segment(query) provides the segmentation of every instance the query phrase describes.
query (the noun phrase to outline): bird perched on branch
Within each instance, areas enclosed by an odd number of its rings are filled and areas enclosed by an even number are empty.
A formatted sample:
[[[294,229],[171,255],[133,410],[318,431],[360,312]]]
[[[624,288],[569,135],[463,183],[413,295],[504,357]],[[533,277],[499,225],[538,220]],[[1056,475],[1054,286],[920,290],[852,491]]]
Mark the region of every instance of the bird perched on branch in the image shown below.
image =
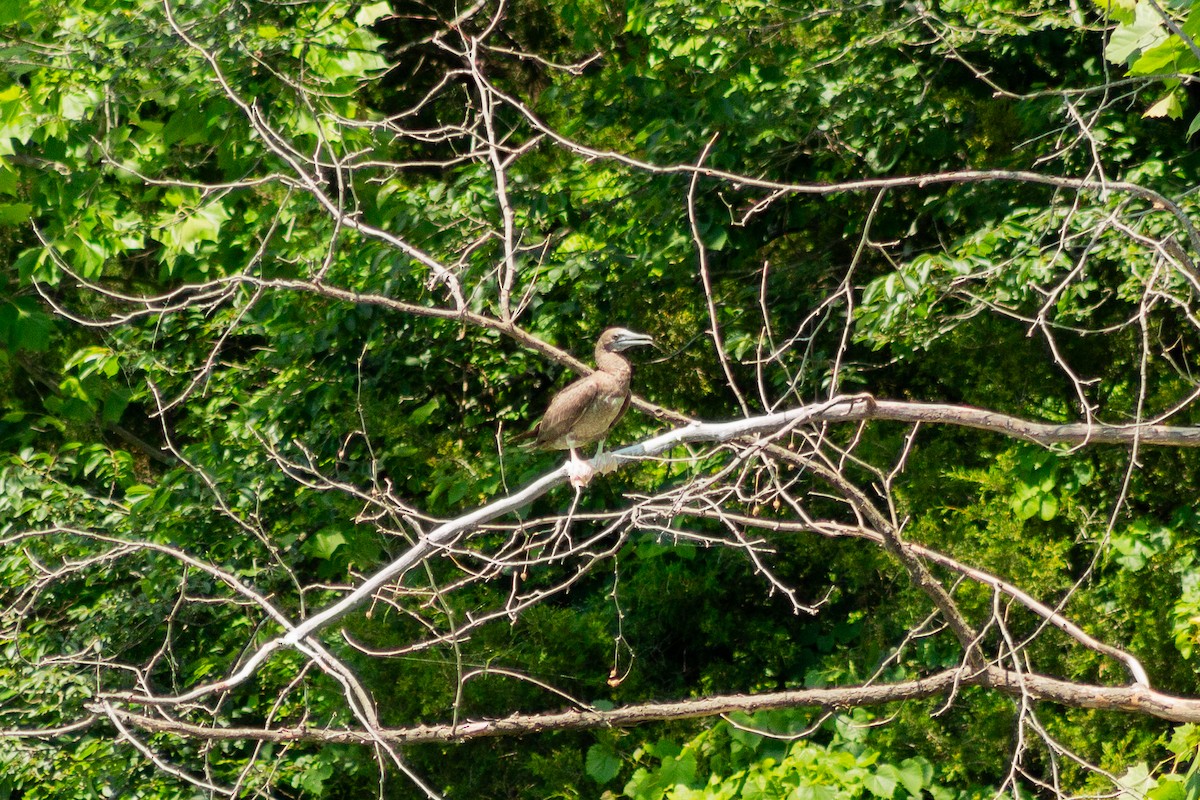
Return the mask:
[[[622,353],[631,347],[653,345],[652,337],[622,328],[609,328],[601,334],[595,347],[596,371],[570,384],[554,396],[542,418],[532,431],[519,437],[535,439],[530,446],[539,449],[570,450],[567,471],[571,484],[578,488],[586,486],[596,470],[578,456],[575,448],[598,441],[601,443],[596,455],[598,460],[603,450],[603,440],[625,412],[630,402],[631,365]]]

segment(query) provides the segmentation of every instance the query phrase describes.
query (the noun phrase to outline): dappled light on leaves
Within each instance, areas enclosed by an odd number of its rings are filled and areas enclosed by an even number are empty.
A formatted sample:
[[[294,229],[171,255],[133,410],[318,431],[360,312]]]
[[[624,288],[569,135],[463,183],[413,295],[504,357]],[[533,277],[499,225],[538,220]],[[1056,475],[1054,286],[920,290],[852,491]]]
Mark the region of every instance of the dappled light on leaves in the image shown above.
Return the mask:
[[[1200,14],[1187,3],[868,2],[851,4],[724,1],[288,3],[0,0],[0,243],[8,262],[0,292],[0,797],[603,797],[948,800],[993,797],[1182,799],[1193,790],[1199,724],[1200,542],[1200,329],[1194,87]],[[633,403],[606,434],[613,467],[581,487],[567,484],[562,454],[516,447],[561,389],[590,374],[592,343],[610,326],[649,333],[656,345],[631,352]]]

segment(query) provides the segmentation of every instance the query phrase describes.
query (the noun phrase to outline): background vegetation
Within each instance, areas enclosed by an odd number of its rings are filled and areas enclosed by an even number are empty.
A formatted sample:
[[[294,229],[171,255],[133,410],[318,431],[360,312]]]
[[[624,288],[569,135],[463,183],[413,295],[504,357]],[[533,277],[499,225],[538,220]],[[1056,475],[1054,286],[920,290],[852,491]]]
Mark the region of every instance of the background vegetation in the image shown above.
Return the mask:
[[[627,0],[346,3],[229,0],[0,0],[0,320],[0,798],[403,797],[859,798],[1108,797],[1190,800],[1200,794],[1200,564],[1197,214],[1199,15],[1189,2]],[[508,506],[504,499],[556,470],[562,458],[511,447],[614,323],[654,335],[662,350],[637,359],[636,406],[609,440],[616,447],[687,426],[807,409],[810,415],[721,436],[711,425],[576,492],[556,477]],[[463,515],[499,502],[488,521]]]

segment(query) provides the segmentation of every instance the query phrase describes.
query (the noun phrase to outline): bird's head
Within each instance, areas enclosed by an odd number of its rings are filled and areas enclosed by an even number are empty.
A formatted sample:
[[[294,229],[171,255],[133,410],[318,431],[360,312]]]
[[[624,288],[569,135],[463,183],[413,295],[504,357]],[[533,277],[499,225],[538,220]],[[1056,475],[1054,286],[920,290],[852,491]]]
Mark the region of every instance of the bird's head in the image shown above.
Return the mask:
[[[597,351],[621,352],[635,346],[650,346],[655,345],[652,337],[623,328],[609,328],[602,333],[597,346]]]

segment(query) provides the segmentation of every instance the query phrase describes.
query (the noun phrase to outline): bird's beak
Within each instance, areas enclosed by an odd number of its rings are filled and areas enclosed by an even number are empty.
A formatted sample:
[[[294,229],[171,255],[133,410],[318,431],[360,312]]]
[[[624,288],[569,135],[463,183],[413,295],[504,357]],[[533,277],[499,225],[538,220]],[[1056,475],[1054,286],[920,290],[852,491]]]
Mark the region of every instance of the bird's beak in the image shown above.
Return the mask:
[[[622,336],[616,343],[618,351],[623,351],[629,348],[639,346],[655,346],[654,340],[648,335],[631,332]]]

